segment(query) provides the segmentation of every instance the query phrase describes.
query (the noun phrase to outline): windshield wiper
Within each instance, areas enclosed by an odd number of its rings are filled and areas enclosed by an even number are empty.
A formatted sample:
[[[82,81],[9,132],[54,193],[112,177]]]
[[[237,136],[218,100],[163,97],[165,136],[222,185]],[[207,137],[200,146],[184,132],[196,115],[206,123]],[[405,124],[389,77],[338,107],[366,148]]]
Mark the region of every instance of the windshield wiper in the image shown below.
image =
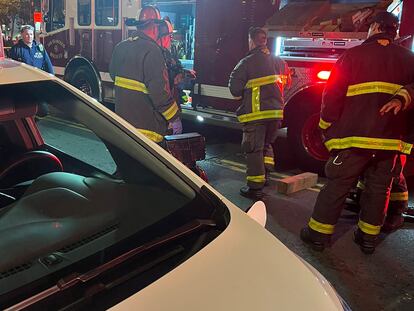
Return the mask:
[[[74,273],[66,277],[61,279],[53,286],[25,300],[6,309],[7,310],[21,310],[31,306],[55,294],[66,290],[81,283],[85,283],[97,277],[115,267],[136,256],[155,249],[159,247],[203,229],[216,227],[216,223],[211,220],[204,220],[196,219],[163,236],[146,243],[131,250],[83,274],[78,273]]]

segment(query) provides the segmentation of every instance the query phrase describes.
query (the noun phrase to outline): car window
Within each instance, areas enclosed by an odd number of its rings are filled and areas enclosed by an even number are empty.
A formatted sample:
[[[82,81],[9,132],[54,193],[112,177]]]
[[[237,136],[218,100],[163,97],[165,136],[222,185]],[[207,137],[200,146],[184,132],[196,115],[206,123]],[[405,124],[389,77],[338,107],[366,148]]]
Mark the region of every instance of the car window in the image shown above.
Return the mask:
[[[116,169],[116,165],[112,157],[105,144],[96,135],[96,134],[86,127],[65,115],[55,108],[44,103],[40,105],[41,109],[47,110],[48,114],[43,117],[37,117],[37,124],[45,143],[77,159],[95,167],[109,174],[115,173]]]

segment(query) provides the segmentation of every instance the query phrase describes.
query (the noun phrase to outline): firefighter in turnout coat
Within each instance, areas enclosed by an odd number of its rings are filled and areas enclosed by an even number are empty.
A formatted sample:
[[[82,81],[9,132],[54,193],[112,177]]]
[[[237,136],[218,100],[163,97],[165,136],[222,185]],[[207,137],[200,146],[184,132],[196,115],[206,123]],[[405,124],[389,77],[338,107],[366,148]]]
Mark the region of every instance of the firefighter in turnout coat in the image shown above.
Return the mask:
[[[247,185],[240,189],[241,195],[259,200],[262,195],[262,189],[265,185],[267,172],[274,168],[275,162],[272,146],[277,136],[277,131],[283,116],[283,86],[290,80],[289,71],[286,63],[279,58],[272,55],[266,46],[267,42],[266,32],[260,28],[252,28],[249,32],[249,45],[250,51],[246,57],[241,60],[230,75],[229,84],[230,91],[235,98],[241,100],[241,104],[237,112],[239,122],[243,123],[242,151],[247,155]]]
[[[326,148],[332,153],[326,165],[325,170],[328,181],[318,196],[312,216],[306,228],[301,230],[301,239],[320,252],[327,246],[343,207],[347,195],[360,176],[364,176],[365,187],[360,200],[361,210],[357,229],[354,235],[354,240],[364,253],[373,253],[387,210],[393,178],[400,176],[402,169],[400,154],[411,154],[412,145],[408,137],[408,114],[406,110],[396,114],[383,112],[393,96],[410,97],[414,95],[403,85],[408,85],[414,81],[414,56],[411,51],[392,43],[398,29],[398,20],[392,13],[380,12],[373,18],[368,34],[368,39],[361,45],[348,50],[337,60],[323,94],[320,122],[319,126],[324,132]],[[401,109],[408,110],[408,102]]]
[[[115,112],[135,126],[143,134],[156,143],[161,143],[167,133],[168,123],[179,117],[179,109],[171,95],[166,65],[162,51],[156,42],[158,38],[158,25],[161,21],[158,11],[152,7],[145,7],[141,10],[140,19],[137,26],[138,31],[129,38],[119,43],[114,50],[109,69],[111,77],[115,82]]]

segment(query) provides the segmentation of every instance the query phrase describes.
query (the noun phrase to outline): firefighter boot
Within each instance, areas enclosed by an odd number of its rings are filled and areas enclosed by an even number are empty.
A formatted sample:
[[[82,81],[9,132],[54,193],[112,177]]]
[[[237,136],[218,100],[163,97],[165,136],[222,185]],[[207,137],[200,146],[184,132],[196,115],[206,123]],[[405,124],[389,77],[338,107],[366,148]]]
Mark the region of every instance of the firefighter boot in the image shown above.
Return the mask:
[[[359,228],[354,231],[354,242],[359,245],[362,252],[366,254],[370,254],[374,253],[377,241],[378,236],[376,235],[372,235],[362,232]]]
[[[248,186],[243,186],[240,190],[240,194],[245,197],[248,198],[256,200],[258,200],[262,199],[264,195],[262,191],[262,189],[253,189]]]
[[[313,250],[321,252],[325,249],[325,247],[329,245],[330,237],[330,235],[321,234],[315,231],[308,227],[306,227],[301,229],[300,233],[300,237],[302,241],[311,246]]]
[[[393,232],[402,227],[404,223],[404,219],[402,215],[395,214],[391,214],[386,217],[384,224],[380,230],[386,233],[390,233]]]

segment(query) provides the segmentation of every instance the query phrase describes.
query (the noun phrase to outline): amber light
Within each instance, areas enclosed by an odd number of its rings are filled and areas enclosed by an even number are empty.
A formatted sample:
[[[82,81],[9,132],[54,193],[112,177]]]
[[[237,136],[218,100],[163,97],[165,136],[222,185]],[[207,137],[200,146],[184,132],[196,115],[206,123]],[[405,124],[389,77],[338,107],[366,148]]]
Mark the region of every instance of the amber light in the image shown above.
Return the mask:
[[[318,78],[322,80],[328,80],[330,76],[331,72],[329,71],[320,71],[317,75]]]

